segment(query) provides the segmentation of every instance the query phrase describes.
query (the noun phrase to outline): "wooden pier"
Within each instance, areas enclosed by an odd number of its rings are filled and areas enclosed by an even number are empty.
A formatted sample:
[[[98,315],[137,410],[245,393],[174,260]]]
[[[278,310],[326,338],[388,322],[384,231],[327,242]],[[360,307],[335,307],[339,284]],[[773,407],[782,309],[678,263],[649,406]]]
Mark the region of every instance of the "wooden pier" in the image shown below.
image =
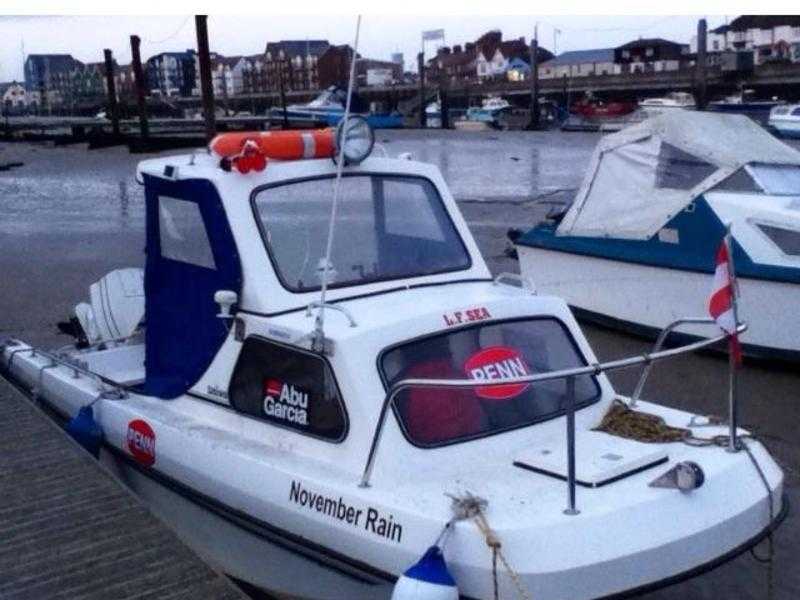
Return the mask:
[[[247,597],[224,576],[203,562],[174,533],[73,441],[51,420],[0,376],[0,569],[0,598],[41,600],[53,598],[86,599],[122,599],[131,598],[243,600]]]

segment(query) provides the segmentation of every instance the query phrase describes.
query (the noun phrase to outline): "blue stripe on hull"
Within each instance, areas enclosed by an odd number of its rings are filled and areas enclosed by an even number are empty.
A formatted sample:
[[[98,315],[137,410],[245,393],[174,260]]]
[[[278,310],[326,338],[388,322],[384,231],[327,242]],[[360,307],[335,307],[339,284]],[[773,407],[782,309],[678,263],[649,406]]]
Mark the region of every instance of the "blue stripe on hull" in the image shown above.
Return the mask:
[[[679,244],[661,242],[656,235],[647,240],[633,240],[614,238],[556,235],[556,226],[550,223],[541,223],[519,238],[516,243],[525,246],[590,256],[630,263],[697,272],[710,273],[714,271],[714,260],[725,231],[723,224],[702,196],[692,203],[692,210],[682,210],[665,227],[678,231]],[[800,284],[800,268],[772,266],[754,263],[734,239],[734,257],[738,275],[747,278]]]

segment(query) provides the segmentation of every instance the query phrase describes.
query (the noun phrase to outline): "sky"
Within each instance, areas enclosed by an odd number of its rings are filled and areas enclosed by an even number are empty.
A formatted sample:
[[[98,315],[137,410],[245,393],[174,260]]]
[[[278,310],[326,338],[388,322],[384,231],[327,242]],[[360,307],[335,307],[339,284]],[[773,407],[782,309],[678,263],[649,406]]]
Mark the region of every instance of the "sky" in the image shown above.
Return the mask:
[[[506,40],[525,36],[529,40],[538,22],[540,45],[552,51],[555,39],[557,52],[615,46],[640,37],[662,37],[687,44],[696,31],[698,16],[536,16],[379,16],[365,15],[362,19],[359,52],[362,56],[388,60],[392,52],[404,52],[407,70],[415,70],[416,53],[421,49],[421,31],[443,28],[447,45],[466,43],[491,29],[501,29]],[[99,62],[103,60],[103,48],[110,48],[119,64],[130,63],[129,35],[136,33],[142,38],[142,60],[160,52],[183,50],[196,47],[193,16],[0,16],[0,81],[22,80],[22,53],[69,53],[83,62]],[[333,43],[353,45],[356,20],[354,16],[329,15],[277,16],[212,16],[207,20],[211,50],[226,55],[263,53],[266,42],[284,39],[326,39]],[[736,16],[716,16],[706,16],[710,29]],[[427,42],[426,56],[435,53],[435,43]]]

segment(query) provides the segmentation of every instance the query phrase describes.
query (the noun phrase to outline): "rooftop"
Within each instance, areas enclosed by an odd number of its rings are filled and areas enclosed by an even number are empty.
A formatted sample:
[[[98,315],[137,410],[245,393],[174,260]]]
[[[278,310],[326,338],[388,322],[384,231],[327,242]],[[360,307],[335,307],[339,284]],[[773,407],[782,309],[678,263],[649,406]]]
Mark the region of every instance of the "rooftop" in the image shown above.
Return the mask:
[[[681,47],[683,44],[661,38],[640,38],[617,47],[617,49],[629,49],[640,48],[650,46],[674,46]]]
[[[598,49],[581,50],[565,52],[546,62],[548,66],[570,65],[587,63],[610,62],[614,61],[614,48],[602,48]]]

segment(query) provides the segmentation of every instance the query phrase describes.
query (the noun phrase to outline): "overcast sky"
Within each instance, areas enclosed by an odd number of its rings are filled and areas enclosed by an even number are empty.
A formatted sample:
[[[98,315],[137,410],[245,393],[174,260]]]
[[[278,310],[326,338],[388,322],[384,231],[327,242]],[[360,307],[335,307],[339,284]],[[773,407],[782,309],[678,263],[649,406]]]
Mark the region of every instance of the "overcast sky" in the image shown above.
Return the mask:
[[[698,16],[474,16],[364,16],[362,20],[360,53],[371,58],[388,59],[391,53],[399,51],[405,54],[406,68],[411,69],[421,45],[420,36],[422,30],[444,28],[448,45],[470,41],[489,29],[502,29],[505,38],[530,37],[538,21],[540,45],[553,50],[554,28],[562,31],[557,37],[557,51],[610,47],[641,37],[662,37],[687,44],[696,31]],[[120,64],[130,63],[129,35],[135,33],[141,37],[143,60],[158,52],[196,48],[193,18],[184,16],[36,17],[0,16],[0,81],[21,80],[23,48],[25,53],[69,53],[83,62],[101,62],[103,48],[111,48]],[[226,55],[253,54],[263,51],[266,42],[284,39],[326,39],[333,43],[353,43],[355,16],[258,16],[209,16],[209,31],[211,49]],[[725,23],[725,16],[708,16],[709,28]],[[428,43],[426,54],[430,55],[436,47]]]

